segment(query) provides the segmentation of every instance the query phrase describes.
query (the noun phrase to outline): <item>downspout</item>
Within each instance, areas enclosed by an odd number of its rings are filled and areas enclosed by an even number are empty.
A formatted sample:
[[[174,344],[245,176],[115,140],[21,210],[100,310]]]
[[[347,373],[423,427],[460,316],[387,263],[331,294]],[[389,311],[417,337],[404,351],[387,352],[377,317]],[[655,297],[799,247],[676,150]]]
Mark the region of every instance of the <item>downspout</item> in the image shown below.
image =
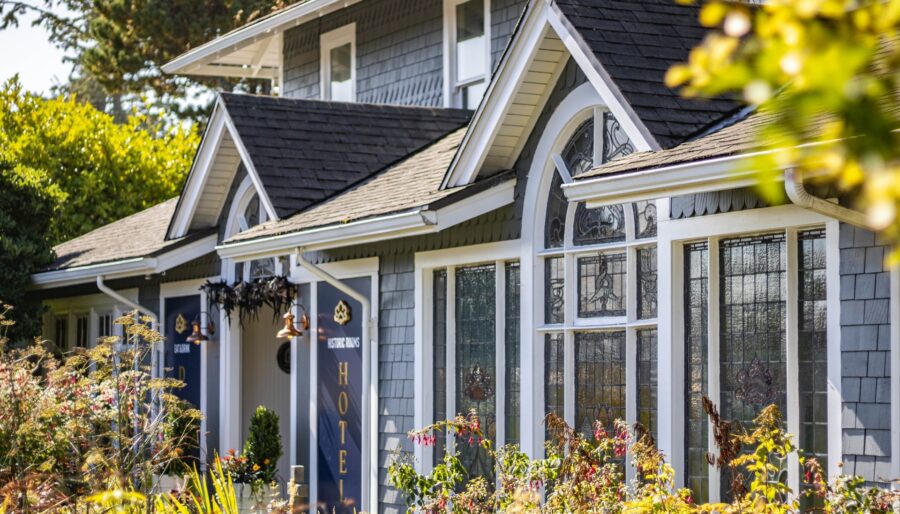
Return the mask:
[[[374,337],[375,322],[369,297],[358,292],[327,272],[303,258],[303,247],[296,247],[295,252],[296,262],[318,278],[346,294],[361,304],[363,312],[362,327],[363,368],[362,375],[365,393],[363,399],[363,423],[362,432],[366,438],[367,443],[371,441],[372,432],[377,426],[373,424],[371,404],[374,393],[371,382],[371,361],[373,349],[370,345],[378,340]],[[366,510],[374,511],[369,504],[374,502],[376,498],[371,498],[371,490],[373,477],[371,472],[374,464],[371,460],[372,448],[367,448],[362,457],[362,467],[369,478],[367,486],[362,489],[363,499],[362,503]],[[311,340],[315,345],[315,337]]]
[[[103,275],[98,275],[96,279],[96,284],[99,290],[103,293],[117,301],[128,306],[137,311],[142,313],[151,318],[152,326],[154,330],[158,330],[159,326],[158,316],[152,311],[132,301],[110,288],[105,284]],[[153,348],[151,352],[151,369],[154,377],[162,377],[162,372],[158,369],[159,363],[158,352],[158,348]],[[135,354],[133,366],[136,371],[139,367],[138,356],[136,352]],[[155,409],[158,407],[157,402],[159,402],[155,392],[151,402]],[[137,433],[138,416],[135,416],[135,429]],[[140,440],[135,440],[134,445],[136,449]],[[154,416],[159,415],[155,411]],[[139,408],[135,405],[135,409]]]
[[[795,169],[790,168],[785,171],[784,181],[786,193],[791,202],[797,206],[823,215],[867,230],[871,230],[867,223],[866,216],[862,213],[842,206],[811,194],[805,188],[802,181]]]

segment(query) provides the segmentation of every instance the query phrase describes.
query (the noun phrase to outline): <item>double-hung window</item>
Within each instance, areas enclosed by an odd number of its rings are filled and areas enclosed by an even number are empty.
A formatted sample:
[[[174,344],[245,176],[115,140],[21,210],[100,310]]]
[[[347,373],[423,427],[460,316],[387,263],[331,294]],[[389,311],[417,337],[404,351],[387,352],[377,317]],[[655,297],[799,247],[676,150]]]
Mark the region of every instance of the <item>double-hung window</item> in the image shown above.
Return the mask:
[[[537,328],[543,338],[545,374],[544,379],[545,412],[560,416],[582,433],[591,434],[594,422],[599,421],[609,429],[617,418],[630,422],[640,421],[651,433],[656,431],[657,348],[656,205],[652,200],[590,208],[581,203],[568,203],[560,187],[594,166],[633,152],[634,148],[612,114],[599,107],[588,113],[559,152],[552,156],[555,167],[546,206],[542,248],[538,255],[543,271],[543,323]]]
[[[498,443],[517,443],[519,438],[519,294],[520,272],[518,262],[505,260],[481,264],[442,267],[428,271],[432,298],[431,309],[432,369],[428,370],[432,378],[432,418],[438,421],[474,411],[478,416],[486,437]],[[455,445],[465,466],[473,475],[492,476],[492,462],[489,454],[479,446],[456,440],[451,433],[436,443],[435,462],[441,461],[445,447]]]
[[[356,29],[355,22],[321,35],[320,40],[321,55],[320,59],[321,95],[324,100],[347,102],[352,102],[356,100],[356,42],[355,37]]]
[[[449,106],[474,110],[480,102],[486,90],[490,73],[489,0],[445,0],[445,51],[447,55],[445,79],[448,85]]]
[[[724,418],[749,426],[762,408],[774,403],[782,411],[789,432],[797,435],[797,445],[827,465],[827,351],[825,230],[813,227],[745,235],[716,237],[684,243],[683,252],[686,417],[685,422],[685,485],[693,490],[697,501],[729,499],[729,477],[708,464],[706,456],[713,448],[707,417],[702,404],[703,395],[709,397]],[[799,483],[799,468],[789,468],[785,471],[795,490]]]

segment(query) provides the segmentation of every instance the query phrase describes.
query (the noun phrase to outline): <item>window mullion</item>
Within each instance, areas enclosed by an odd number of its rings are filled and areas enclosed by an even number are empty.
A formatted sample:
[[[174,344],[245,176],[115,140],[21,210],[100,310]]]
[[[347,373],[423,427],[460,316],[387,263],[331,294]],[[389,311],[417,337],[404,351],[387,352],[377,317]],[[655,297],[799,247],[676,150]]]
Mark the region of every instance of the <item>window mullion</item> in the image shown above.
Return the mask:
[[[575,426],[575,398],[576,394],[575,387],[576,375],[575,360],[575,346],[574,341],[575,337],[574,330],[566,329],[564,333],[564,417],[566,422],[573,427]]]
[[[574,332],[570,329],[566,329],[564,333],[564,416],[567,423],[571,426],[575,426],[575,361]],[[575,256],[567,252],[564,256],[564,325],[572,328],[577,312],[577,294],[575,264]],[[566,231],[567,235],[566,242],[571,241],[571,223],[567,223]],[[570,205],[569,215],[566,219],[570,219],[575,205]]]
[[[798,241],[796,229],[788,229],[786,237],[786,360],[787,410],[784,414],[787,422],[787,429],[790,434],[800,435],[799,394],[799,305]],[[800,492],[799,458],[795,452],[788,456],[788,484],[795,493]]]
[[[455,277],[456,267],[447,267],[446,300],[446,369],[445,373],[446,379],[446,395],[447,417],[451,419],[456,416],[456,337],[456,281]],[[447,430],[445,434],[447,451],[451,453],[455,452],[455,440],[451,431]]]
[[[718,407],[721,401],[720,388],[720,283],[719,238],[709,238],[708,255],[708,295],[707,299],[708,345],[707,363],[708,367],[708,397]],[[714,503],[720,501],[721,495],[719,470],[713,465],[709,465],[709,502]],[[717,456],[719,452],[715,445],[714,430],[710,421],[708,433],[708,451]]]
[[[626,421],[629,426],[633,426],[638,420],[638,372],[637,359],[638,355],[637,344],[637,336],[635,328],[626,328]],[[635,476],[635,470],[633,466],[626,466],[626,479],[630,482]]]

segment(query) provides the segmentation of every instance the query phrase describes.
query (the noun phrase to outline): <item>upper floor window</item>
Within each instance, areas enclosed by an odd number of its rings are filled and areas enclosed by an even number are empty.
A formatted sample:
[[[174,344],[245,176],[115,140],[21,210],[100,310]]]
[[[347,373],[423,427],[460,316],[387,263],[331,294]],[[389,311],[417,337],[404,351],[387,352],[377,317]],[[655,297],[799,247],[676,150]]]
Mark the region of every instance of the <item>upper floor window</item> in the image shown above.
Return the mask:
[[[321,53],[321,71],[320,69],[322,98],[326,100],[349,102],[355,101],[356,97],[356,54],[355,35],[356,31],[355,22],[321,35],[320,43]]]
[[[490,71],[489,10],[489,0],[445,0],[445,35],[446,43],[445,50],[449,58],[446,62],[447,68],[446,79],[449,86],[449,106],[470,109],[476,109],[486,91]]]

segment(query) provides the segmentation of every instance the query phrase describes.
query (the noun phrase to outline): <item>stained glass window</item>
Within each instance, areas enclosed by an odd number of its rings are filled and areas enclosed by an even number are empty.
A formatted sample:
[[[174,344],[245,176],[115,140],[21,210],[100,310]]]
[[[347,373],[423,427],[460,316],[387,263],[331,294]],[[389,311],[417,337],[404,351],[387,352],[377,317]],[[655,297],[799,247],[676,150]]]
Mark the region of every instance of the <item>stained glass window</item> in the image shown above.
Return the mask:
[[[613,430],[613,422],[617,419],[625,419],[626,411],[625,334],[622,330],[613,332],[576,332],[575,337],[575,428],[588,436],[593,433],[593,421],[598,420],[609,430]]]
[[[553,413],[560,417],[564,417],[564,337],[562,333],[545,334],[545,410],[546,414]]]
[[[704,242],[686,245],[684,250],[685,276],[685,289],[684,293],[686,368],[687,381],[686,402],[686,414],[687,424],[685,432],[686,458],[686,476],[685,485],[692,490],[695,501],[700,502],[709,501],[709,466],[706,458],[709,446],[708,437],[708,422],[701,399],[708,392],[708,367],[707,363],[708,347],[708,244]]]
[[[824,230],[803,231],[798,235],[799,279],[799,334],[798,343],[799,365],[799,396],[800,430],[797,442],[807,455],[815,456],[821,465],[827,469],[827,334],[825,237]],[[808,509],[816,506],[805,497],[801,499],[810,505],[803,505]]]
[[[545,248],[558,248],[563,246],[564,241],[566,216],[568,203],[561,189],[562,180],[558,173],[554,173],[554,177],[551,184],[550,195],[547,206],[545,226]]]
[[[250,266],[250,278],[252,279],[270,277],[275,275],[275,261],[272,257],[267,259],[260,259],[251,261]]]
[[[626,307],[626,253],[609,253],[578,258],[578,313],[580,317],[624,316]]]
[[[605,112],[603,116],[604,126],[604,131],[603,136],[604,140],[603,163],[608,162],[634,152],[634,148],[627,135],[616,118],[609,112]]]
[[[495,301],[496,289],[494,264],[456,269],[456,348],[456,409],[458,413],[465,414],[473,410],[478,414],[485,436],[494,441],[496,412],[495,319]],[[465,441],[458,441],[457,447],[464,466],[473,475],[492,476],[492,461],[489,453],[478,445],[472,445]]]
[[[649,200],[644,201],[639,201],[632,204],[634,211],[636,238],[641,239],[656,237],[657,233],[657,211],[655,201]]]
[[[613,205],[590,209],[586,207],[583,203],[579,203],[576,208],[573,227],[573,243],[577,246],[615,242],[625,240],[625,212],[622,205]]]
[[[590,170],[593,166],[594,136],[594,128],[593,117],[584,122],[578,127],[561,153],[563,159],[571,176],[575,177],[586,171]]]
[[[550,257],[545,260],[545,322],[550,324],[561,323],[564,321],[564,259],[561,257]]]
[[[637,250],[638,271],[638,282],[639,286],[638,295],[638,317],[641,319],[651,319],[657,317],[657,250],[655,246],[643,248]]]
[[[260,203],[258,195],[254,194],[251,200],[250,200],[245,208],[243,215],[246,227],[242,227],[242,230],[246,230],[260,224]]]
[[[637,402],[638,412],[638,420],[652,436],[656,439],[657,421],[657,328],[637,330],[638,375],[637,379],[638,389]]]
[[[447,327],[446,323],[447,311],[446,299],[447,291],[447,270],[435,270],[433,277],[433,336],[433,421],[440,421],[448,419],[446,396],[446,355],[447,351],[446,342]],[[438,435],[435,450],[435,462],[440,462],[443,457],[446,439]]]
[[[519,443],[520,384],[520,325],[519,321],[520,313],[520,268],[518,263],[508,263],[505,268],[505,289],[506,293],[505,304],[505,367],[506,371],[505,394],[506,407],[505,412],[505,438],[507,444]]]

